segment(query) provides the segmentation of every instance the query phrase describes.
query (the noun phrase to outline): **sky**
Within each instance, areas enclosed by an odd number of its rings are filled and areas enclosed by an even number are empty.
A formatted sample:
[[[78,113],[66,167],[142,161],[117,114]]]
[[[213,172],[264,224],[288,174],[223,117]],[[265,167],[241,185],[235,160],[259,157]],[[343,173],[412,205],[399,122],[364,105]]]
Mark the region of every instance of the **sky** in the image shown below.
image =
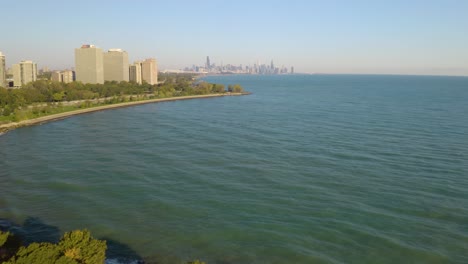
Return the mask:
[[[329,0],[325,1],[303,0],[242,0],[220,1],[202,0],[194,1],[94,0],[68,1],[42,0],[0,0],[1,23],[0,28],[0,50],[6,57],[7,67],[22,60],[34,60],[40,69],[45,66],[57,70],[74,67],[74,49],[84,44],[93,44],[105,50],[112,48],[121,48],[127,51],[131,62],[151,57],[157,58],[160,69],[177,69],[193,65],[204,65],[207,56],[216,64],[252,65],[257,62],[269,64],[272,59],[276,66],[295,67],[296,72],[309,73],[405,74],[442,75],[468,75],[468,1],[464,0],[383,0]]]

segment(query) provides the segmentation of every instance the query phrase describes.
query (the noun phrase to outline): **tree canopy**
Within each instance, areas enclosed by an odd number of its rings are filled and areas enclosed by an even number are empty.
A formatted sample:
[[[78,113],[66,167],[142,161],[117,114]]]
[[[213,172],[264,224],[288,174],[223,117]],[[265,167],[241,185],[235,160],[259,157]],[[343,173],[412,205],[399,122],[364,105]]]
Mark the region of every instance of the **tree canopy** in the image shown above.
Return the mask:
[[[94,239],[88,230],[77,230],[75,231],[65,233],[58,244],[46,243],[33,243],[27,246],[28,247],[23,246],[8,260],[1,263],[8,264],[19,264],[42,263],[76,264],[87,264],[104,263],[105,259],[105,253],[107,248],[106,241]],[[5,240],[3,244],[0,244],[0,248],[10,237],[10,233],[2,233],[0,230],[0,242]]]
[[[188,74],[160,74],[160,84],[155,85],[151,85],[147,83],[139,84],[131,82],[119,82],[113,81],[102,84],[84,84],[80,82],[63,83],[46,80],[39,80],[27,84],[21,88],[17,89],[8,89],[0,87],[0,124],[3,121],[17,121],[34,117],[36,113],[25,116],[25,109],[34,105],[53,104],[75,101],[90,101],[100,99],[108,99],[109,103],[117,103],[127,99],[132,100],[134,96],[138,96],[142,95],[153,98],[162,98],[178,96],[201,95],[215,93],[226,93],[224,84],[215,84],[202,81],[195,81],[194,75]],[[228,91],[237,93],[243,91],[242,87],[238,84],[234,85],[229,85]],[[30,111],[42,111],[43,115],[49,112],[47,109],[33,109]],[[91,107],[90,103],[83,103],[83,107]],[[120,100],[115,100],[115,98],[120,98]]]

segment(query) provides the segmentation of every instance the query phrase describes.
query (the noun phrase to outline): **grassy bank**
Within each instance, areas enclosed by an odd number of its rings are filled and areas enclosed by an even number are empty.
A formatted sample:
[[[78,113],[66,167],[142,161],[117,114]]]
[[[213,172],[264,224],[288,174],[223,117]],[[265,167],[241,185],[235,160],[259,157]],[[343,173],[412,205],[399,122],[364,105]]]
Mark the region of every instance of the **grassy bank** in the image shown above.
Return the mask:
[[[103,84],[85,84],[78,82],[73,82],[67,84],[42,80],[30,83],[19,89],[10,89],[0,88],[0,133],[19,127],[67,117],[73,115],[138,104],[162,101],[189,99],[206,97],[247,94],[240,85],[230,85],[226,88],[223,84],[214,84],[196,80],[193,76],[185,74],[161,74],[161,83],[154,85],[123,82],[107,82]]]
[[[155,98],[152,96],[144,96],[134,99],[129,99],[115,100],[111,102],[107,101],[101,102],[100,101],[92,102],[79,103],[76,105],[69,105],[65,106],[58,104],[52,106],[48,105],[48,111],[41,111],[34,113],[32,109],[26,110],[22,116],[26,118],[16,122],[10,122],[0,125],[0,133],[4,133],[13,129],[21,127],[39,124],[46,122],[63,119],[71,116],[117,108],[126,107],[144,104],[162,102],[181,100],[196,99],[217,97],[226,96],[234,96],[247,95],[248,93],[228,93],[211,94],[187,96],[182,96],[163,98]]]

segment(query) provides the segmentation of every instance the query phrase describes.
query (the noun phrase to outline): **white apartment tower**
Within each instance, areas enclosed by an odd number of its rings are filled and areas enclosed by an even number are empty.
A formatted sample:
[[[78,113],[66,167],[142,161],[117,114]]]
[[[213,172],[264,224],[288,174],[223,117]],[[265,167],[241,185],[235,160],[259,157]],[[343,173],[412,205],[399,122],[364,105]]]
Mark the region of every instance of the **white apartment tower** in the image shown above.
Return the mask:
[[[70,83],[74,81],[74,72],[70,70],[67,70],[63,71],[56,71],[52,72],[51,76],[51,80],[57,82]]]
[[[142,77],[141,66],[141,62],[139,61],[137,61],[133,63],[135,64],[130,65],[129,70],[129,80],[136,83],[141,84],[142,84]]]
[[[99,84],[104,84],[104,73],[103,54],[102,49],[98,48],[93,45],[82,45],[82,47],[75,49],[75,66],[76,80],[84,83]]]
[[[37,64],[36,64],[31,61],[22,61],[18,64],[14,64],[13,67],[13,72],[14,86],[16,87],[20,87],[30,82],[36,81],[37,79]]]
[[[60,71],[53,71],[51,74],[51,80],[55,82],[62,82],[62,78],[61,73]]]
[[[103,54],[104,70],[104,81],[129,81],[129,70],[128,53],[120,49],[109,49],[109,51]]]
[[[143,61],[141,64],[142,81],[146,81],[149,84],[153,85],[158,83],[158,75],[157,64],[156,59],[152,58]]]
[[[6,66],[5,57],[1,51],[0,54],[0,87],[7,87],[6,80]]]
[[[74,72],[70,70],[66,70],[61,72],[61,81],[64,83],[70,83],[74,81]]]

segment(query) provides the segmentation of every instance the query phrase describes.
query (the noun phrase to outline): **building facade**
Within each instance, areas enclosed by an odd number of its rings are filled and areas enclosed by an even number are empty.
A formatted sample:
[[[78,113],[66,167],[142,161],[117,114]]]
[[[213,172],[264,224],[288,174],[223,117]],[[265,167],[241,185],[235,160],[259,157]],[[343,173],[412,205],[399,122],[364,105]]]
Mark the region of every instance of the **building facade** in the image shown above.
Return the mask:
[[[16,87],[20,87],[30,82],[36,81],[37,79],[37,64],[36,64],[31,61],[22,61],[18,64],[14,64],[12,68],[13,68],[13,76],[14,86]]]
[[[7,87],[6,76],[6,62],[5,57],[1,51],[0,54],[0,87]]]
[[[129,70],[128,53],[120,49],[109,49],[109,51],[103,54],[104,72],[104,81],[129,81]]]
[[[98,48],[93,45],[81,45],[83,47],[75,49],[75,66],[76,80],[85,83],[100,84],[104,84],[104,73],[103,54],[102,49]]]
[[[157,64],[156,59],[152,58],[142,61],[141,63],[142,81],[144,81],[148,83],[149,84],[153,85],[158,83],[158,75]]]
[[[132,82],[139,83],[137,84],[142,84],[142,77],[141,66],[141,62],[139,61],[137,61],[133,63],[135,64],[130,65],[129,68],[129,80]]]
[[[60,71],[53,71],[51,74],[51,81],[58,82],[62,82],[62,76]]]
[[[74,72],[69,70],[64,70],[66,71],[56,71],[52,72],[51,76],[51,80],[53,81],[66,83],[70,83],[74,81],[75,80],[75,76]]]
[[[75,74],[74,72],[70,70],[65,70],[67,71],[62,71],[61,74],[61,81],[64,83],[70,83],[74,81],[75,79]]]

